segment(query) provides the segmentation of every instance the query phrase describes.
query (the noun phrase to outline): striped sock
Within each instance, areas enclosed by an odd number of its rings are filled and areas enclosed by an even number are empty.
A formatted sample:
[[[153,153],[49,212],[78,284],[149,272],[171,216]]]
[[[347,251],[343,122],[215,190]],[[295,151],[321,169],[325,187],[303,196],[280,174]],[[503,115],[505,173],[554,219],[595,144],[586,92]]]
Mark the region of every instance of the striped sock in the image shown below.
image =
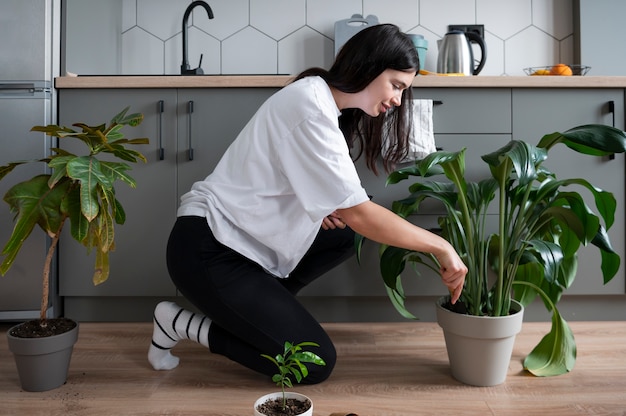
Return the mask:
[[[200,343],[209,349],[208,335],[211,322],[207,317],[186,310],[172,302],[160,302],[155,309],[153,323],[154,324],[152,342],[149,349],[148,355],[148,359],[155,370],[169,370],[175,368],[179,363],[179,358],[171,354],[170,350],[182,339],[188,339]]]

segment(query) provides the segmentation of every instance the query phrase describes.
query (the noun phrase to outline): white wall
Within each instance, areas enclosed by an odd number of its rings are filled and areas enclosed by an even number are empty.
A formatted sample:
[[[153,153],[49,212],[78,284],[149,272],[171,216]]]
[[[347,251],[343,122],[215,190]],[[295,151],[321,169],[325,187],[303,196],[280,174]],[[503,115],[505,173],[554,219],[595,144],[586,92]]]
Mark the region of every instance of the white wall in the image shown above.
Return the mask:
[[[425,69],[435,71],[437,54],[436,41],[446,33],[448,24],[485,24],[488,59],[481,75],[523,75],[524,67],[550,65],[558,62],[573,63],[573,21],[572,0],[206,0],[216,16],[210,21],[202,8],[194,8],[188,37],[190,66],[195,67],[203,53],[202,66],[206,74],[294,74],[310,66],[330,67],[334,54],[334,23],[355,14],[376,15],[381,23],[396,23],[404,32],[422,34],[429,42]],[[68,8],[68,48],[66,69],[72,72],[96,74],[118,73],[131,74],[179,74],[182,57],[182,16],[190,0],[67,0]],[[87,17],[81,21],[73,9],[78,6]],[[109,16],[119,16],[121,23],[118,34],[115,20]],[[116,42],[121,38],[121,45],[102,45],[106,42]]]

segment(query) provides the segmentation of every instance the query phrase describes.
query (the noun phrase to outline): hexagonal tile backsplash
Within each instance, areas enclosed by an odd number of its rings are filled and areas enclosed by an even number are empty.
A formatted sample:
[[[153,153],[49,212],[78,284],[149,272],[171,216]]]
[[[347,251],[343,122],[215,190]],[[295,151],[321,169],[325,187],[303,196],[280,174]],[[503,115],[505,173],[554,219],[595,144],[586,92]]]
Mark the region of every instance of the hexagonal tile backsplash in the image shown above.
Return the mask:
[[[295,74],[310,66],[330,67],[334,56],[334,23],[355,14],[376,15],[381,23],[394,23],[407,33],[422,34],[429,43],[424,69],[435,71],[437,55],[436,41],[445,34],[448,24],[484,24],[487,47],[487,61],[481,75],[523,75],[523,67],[549,65],[558,62],[572,63],[573,54],[573,13],[571,0],[279,0],[207,0],[215,16],[210,21],[203,7],[195,7],[189,20],[188,44],[190,67],[197,68],[202,54],[202,68],[206,74]],[[182,60],[182,15],[192,0],[123,0],[121,23],[121,51],[119,55],[121,74],[179,74]]]

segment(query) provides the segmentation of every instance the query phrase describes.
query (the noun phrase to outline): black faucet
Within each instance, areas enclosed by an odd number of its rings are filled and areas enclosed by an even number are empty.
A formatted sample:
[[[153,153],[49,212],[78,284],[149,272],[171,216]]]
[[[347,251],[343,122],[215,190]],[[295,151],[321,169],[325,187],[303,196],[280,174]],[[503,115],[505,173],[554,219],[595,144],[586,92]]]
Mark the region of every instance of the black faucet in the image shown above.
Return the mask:
[[[200,65],[202,61],[202,56],[201,54],[199,66],[194,69],[190,69],[188,58],[188,43],[187,41],[188,29],[187,25],[190,13],[197,6],[202,6],[207,12],[209,19],[214,19],[213,13],[210,7],[206,2],[199,0],[192,2],[187,8],[184,14],[182,25],[183,58],[181,69],[181,75],[200,75],[204,73]]]

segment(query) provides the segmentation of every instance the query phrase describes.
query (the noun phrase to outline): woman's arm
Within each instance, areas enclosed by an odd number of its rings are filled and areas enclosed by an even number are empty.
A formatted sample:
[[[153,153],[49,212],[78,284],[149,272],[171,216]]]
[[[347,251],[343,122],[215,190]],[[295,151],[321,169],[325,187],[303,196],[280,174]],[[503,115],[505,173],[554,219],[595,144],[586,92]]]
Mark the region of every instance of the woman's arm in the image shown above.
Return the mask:
[[[387,209],[371,201],[368,201],[350,208],[337,210],[334,214],[336,219],[340,220],[358,233],[369,239],[380,243],[417,251],[432,253],[437,259],[441,266],[440,272],[444,283],[450,290],[452,303],[456,302],[460,296],[462,290],[467,268],[449,242],[436,234],[414,225]]]

